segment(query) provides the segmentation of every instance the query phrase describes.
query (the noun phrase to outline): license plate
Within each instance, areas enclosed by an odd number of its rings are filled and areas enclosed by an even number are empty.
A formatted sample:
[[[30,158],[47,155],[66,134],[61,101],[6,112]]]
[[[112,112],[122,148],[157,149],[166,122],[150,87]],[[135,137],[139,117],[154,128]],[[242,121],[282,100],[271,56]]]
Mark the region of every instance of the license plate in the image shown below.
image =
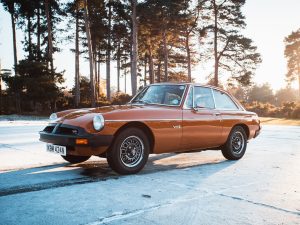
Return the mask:
[[[64,146],[62,146],[51,144],[48,143],[46,147],[46,149],[49,153],[50,152],[61,155],[66,156],[66,147]]]

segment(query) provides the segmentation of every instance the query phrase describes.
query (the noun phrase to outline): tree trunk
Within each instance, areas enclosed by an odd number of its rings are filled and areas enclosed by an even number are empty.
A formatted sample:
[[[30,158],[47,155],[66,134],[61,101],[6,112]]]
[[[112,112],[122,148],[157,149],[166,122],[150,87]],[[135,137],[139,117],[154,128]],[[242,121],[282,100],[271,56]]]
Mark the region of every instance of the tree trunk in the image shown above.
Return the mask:
[[[215,62],[214,69],[214,85],[217,86],[218,86],[218,73],[219,68],[218,53],[218,19],[218,9],[215,0],[213,1],[214,15],[214,58]]]
[[[54,73],[53,56],[53,49],[52,32],[51,19],[50,12],[51,8],[50,10],[49,0],[45,0],[45,11],[47,19],[47,23],[48,39],[48,58],[50,62],[50,67],[52,75]]]
[[[77,10],[76,12],[76,21],[75,38],[75,106],[78,107],[80,102],[80,81],[79,64],[79,14]]]
[[[93,57],[94,69],[95,74],[94,75],[95,94],[95,99],[98,100],[99,94],[98,76],[98,71],[99,73],[97,65],[97,53],[93,53]]]
[[[120,44],[118,44],[117,55],[117,91],[120,92],[120,68],[121,70],[120,63],[120,59],[121,61],[120,56],[121,58],[120,51]]]
[[[91,103],[92,107],[95,107],[95,93],[94,78],[93,57],[92,44],[90,30],[88,14],[87,0],[84,0],[84,16],[86,33],[88,45],[89,62],[90,72],[90,80],[91,98]]]
[[[28,40],[28,51],[29,57],[28,57],[31,61],[33,58],[32,44],[31,29],[31,18],[28,14],[27,16],[27,24]]]
[[[168,53],[167,46],[166,33],[166,29],[164,29],[163,36],[163,45],[164,61],[164,82],[167,82],[168,80]]]
[[[107,100],[110,101],[111,99],[110,82],[110,70],[111,52],[111,21],[112,13],[111,4],[112,4],[111,0],[109,2],[109,9],[108,28],[108,43],[107,50],[106,67],[106,90]]]
[[[98,72],[99,74],[98,67],[98,55],[97,50],[93,50],[97,52],[94,53],[94,62],[93,60],[94,64],[95,77],[94,81],[95,79],[95,89],[97,90],[95,90],[98,96]],[[97,95],[96,98],[97,100]]]
[[[37,7],[38,7],[37,12],[37,54],[38,60],[41,60],[41,31],[40,16],[41,11],[40,8],[40,3],[38,0],[37,3],[38,4]]]
[[[101,74],[100,69],[101,63],[100,59],[101,61],[100,53],[99,51],[98,58],[98,63],[97,61],[98,67],[98,79],[97,77],[98,83],[98,87],[99,97],[101,93],[101,77],[100,72]]]
[[[137,0],[131,0],[132,10],[132,16],[131,14],[132,20],[132,53],[131,72],[131,77],[132,93],[133,97],[136,93],[137,89],[137,58],[138,51],[137,32],[137,27],[136,10]]]
[[[98,73],[97,60],[96,53],[93,53],[93,58],[94,56],[93,61],[94,65],[95,79],[95,84],[97,84],[98,80]],[[97,86],[96,88],[96,93],[97,91]]]
[[[126,60],[125,58],[125,63],[124,76],[125,89],[124,93],[125,92],[126,95],[127,91],[127,73],[126,64]]]
[[[144,88],[147,84],[147,81],[146,83],[147,79],[147,54],[145,54],[144,61]]]
[[[158,60],[157,75],[157,82],[160,83],[161,81],[161,62],[162,61]]]
[[[11,23],[12,27],[13,39],[13,44],[14,60],[14,64],[15,76],[17,73],[17,69],[16,67],[18,62],[17,59],[17,52],[16,39],[16,35],[15,20],[14,12],[12,13],[11,14]]]
[[[187,32],[186,37],[185,44],[186,46],[187,60],[188,76],[188,82],[192,82],[191,71],[191,61],[190,52],[189,39],[189,35]]]
[[[14,66],[15,76],[19,75],[18,74],[17,67],[18,62],[17,59],[17,54],[16,37],[15,19],[15,14],[13,9],[13,13],[12,11],[11,16],[12,29],[13,37],[13,43],[14,61]],[[15,95],[16,111],[19,113],[21,113],[21,103],[20,94],[17,90],[17,93]],[[13,6],[14,8],[14,5]]]
[[[151,46],[149,44],[148,48],[149,58],[149,74],[150,84],[153,84],[154,82],[154,69],[153,58]]]

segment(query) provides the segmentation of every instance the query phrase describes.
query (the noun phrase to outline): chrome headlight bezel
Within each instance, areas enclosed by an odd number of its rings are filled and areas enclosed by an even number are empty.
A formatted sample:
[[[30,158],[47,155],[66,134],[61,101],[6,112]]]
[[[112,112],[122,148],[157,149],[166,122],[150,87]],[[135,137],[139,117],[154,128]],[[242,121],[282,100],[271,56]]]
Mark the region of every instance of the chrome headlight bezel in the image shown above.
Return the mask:
[[[104,116],[103,118],[102,114],[97,114],[99,115],[95,115],[93,119],[93,126],[96,131],[101,131],[104,127],[105,123]]]
[[[56,113],[52,113],[49,117],[50,122],[51,121],[54,121],[58,119],[58,117]]]

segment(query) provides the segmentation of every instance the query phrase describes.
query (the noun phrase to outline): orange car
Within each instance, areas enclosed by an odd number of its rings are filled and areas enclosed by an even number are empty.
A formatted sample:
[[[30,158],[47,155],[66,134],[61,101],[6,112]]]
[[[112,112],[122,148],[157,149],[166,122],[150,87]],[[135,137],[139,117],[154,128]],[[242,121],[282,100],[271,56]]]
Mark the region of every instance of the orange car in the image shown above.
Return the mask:
[[[47,143],[47,150],[61,155],[64,159],[71,163],[79,163],[87,160],[93,155],[107,158],[108,162],[112,169],[121,174],[131,174],[139,172],[146,164],[149,154],[153,153],[186,152],[209,149],[221,149],[224,157],[230,160],[237,160],[243,157],[246,150],[248,140],[257,136],[261,129],[259,118],[255,113],[246,111],[235,98],[223,90],[212,86],[187,83],[178,84],[168,83],[160,83],[148,86],[141,90],[128,104],[121,106],[110,106],[97,108],[75,109],[55,113],[50,116],[51,123],[40,133],[40,140]]]

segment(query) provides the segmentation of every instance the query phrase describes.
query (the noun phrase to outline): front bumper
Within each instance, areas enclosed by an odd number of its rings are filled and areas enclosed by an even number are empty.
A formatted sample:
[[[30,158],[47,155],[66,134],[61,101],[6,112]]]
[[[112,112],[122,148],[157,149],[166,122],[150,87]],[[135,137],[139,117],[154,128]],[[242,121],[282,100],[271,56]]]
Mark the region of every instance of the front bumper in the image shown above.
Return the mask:
[[[76,146],[85,147],[93,147],[93,148],[97,147],[110,146],[111,143],[113,139],[113,135],[97,135],[88,133],[82,128],[64,124],[49,124],[44,130],[39,132],[40,136],[40,141],[53,144],[71,147],[78,147]],[[87,144],[76,144],[76,139],[85,139],[87,140]]]

